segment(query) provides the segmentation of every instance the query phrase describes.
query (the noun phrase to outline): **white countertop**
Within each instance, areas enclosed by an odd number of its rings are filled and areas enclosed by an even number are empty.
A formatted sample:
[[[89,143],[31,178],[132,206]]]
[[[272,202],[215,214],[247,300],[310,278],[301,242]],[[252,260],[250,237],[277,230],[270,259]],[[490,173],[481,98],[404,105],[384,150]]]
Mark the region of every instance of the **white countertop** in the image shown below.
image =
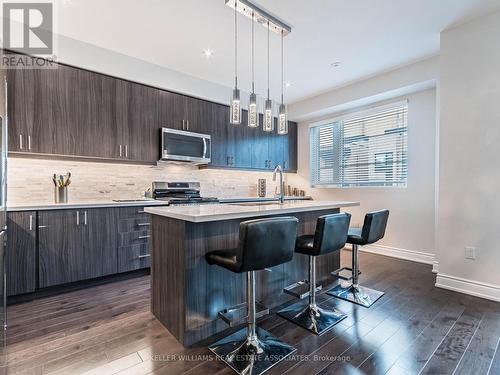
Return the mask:
[[[120,201],[107,200],[105,201],[71,201],[67,203],[62,203],[58,204],[54,203],[28,204],[7,204],[7,211],[27,211],[48,210],[69,209],[90,208],[123,207],[146,206],[165,206],[166,202],[151,200],[153,199],[138,199],[140,200]]]
[[[299,201],[286,202],[282,205],[278,203],[264,204],[255,204],[251,205],[243,203],[237,204],[209,204],[180,206],[158,207],[148,207],[144,210],[151,214],[197,223],[214,221],[258,217],[272,215],[278,215],[291,214],[299,212],[313,211],[358,206],[360,202],[334,201],[323,201],[305,200]]]

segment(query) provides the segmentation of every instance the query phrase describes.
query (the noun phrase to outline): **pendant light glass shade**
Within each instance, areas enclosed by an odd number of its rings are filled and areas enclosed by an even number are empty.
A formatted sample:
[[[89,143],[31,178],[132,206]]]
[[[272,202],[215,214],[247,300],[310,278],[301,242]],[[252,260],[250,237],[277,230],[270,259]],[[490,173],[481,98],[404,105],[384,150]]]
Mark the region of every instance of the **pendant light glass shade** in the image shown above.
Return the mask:
[[[273,108],[273,104],[272,100],[268,99],[265,102],[264,117],[263,130],[266,132],[272,132],[274,129],[274,123]]]
[[[230,102],[230,124],[237,125],[241,124],[242,120],[242,112],[240,100],[240,90],[238,89],[237,68],[238,67],[237,60],[237,40],[238,42],[237,33],[238,28],[237,19],[237,3],[235,0],[234,21],[234,35],[235,67],[235,86],[233,90],[232,95]]]
[[[248,109],[248,126],[254,128],[259,126],[259,108],[256,93],[251,93],[250,96],[249,104]]]
[[[266,132],[272,132],[274,129],[273,106],[272,100],[270,98],[270,82],[269,78],[270,72],[270,45],[269,40],[270,24],[268,19],[267,25],[268,23],[267,36],[267,94],[267,98],[265,102],[264,113],[263,130]]]
[[[283,94],[284,86],[283,72],[284,70],[283,66],[284,60],[284,49],[283,44],[284,34],[282,28],[281,37],[281,103],[279,107],[278,120],[278,126],[277,133],[280,135],[286,135],[288,132],[287,109],[286,105],[284,103],[284,92]]]
[[[241,124],[242,120],[242,110],[240,100],[240,90],[236,88],[233,90],[233,94],[231,98],[230,113],[230,123],[234,125],[238,125]]]
[[[286,135],[288,132],[287,110],[286,106],[282,103],[279,107],[278,122],[278,126],[277,133],[281,135]]]

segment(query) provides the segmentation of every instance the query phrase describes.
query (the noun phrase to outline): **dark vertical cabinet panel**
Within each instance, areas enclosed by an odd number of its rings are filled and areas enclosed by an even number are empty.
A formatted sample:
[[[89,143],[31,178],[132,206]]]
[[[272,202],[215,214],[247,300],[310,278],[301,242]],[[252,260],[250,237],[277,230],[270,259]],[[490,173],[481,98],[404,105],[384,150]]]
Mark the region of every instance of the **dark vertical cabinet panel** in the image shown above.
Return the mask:
[[[58,210],[56,211],[40,211],[38,215],[39,262],[39,287],[46,287],[66,283],[83,279],[85,278],[85,262],[92,261],[85,255],[85,249],[83,245],[84,237],[84,233],[83,226],[78,223],[78,217],[79,211],[71,210]]]
[[[7,72],[7,94],[8,100],[9,130],[8,148],[12,151],[28,152],[28,136],[32,134],[35,114],[34,108],[38,107],[36,101],[40,99],[35,94],[35,76],[36,70],[26,69],[27,70],[15,69],[9,69]]]
[[[212,147],[211,161],[210,165],[216,167],[229,167],[231,164],[229,145],[228,137],[229,139],[229,107],[217,104],[213,104],[212,115],[211,113],[212,121],[211,137]]]
[[[160,126],[158,122],[159,96],[159,91],[142,85],[124,81],[120,81],[118,85],[118,91],[117,95],[119,99],[116,111],[116,116],[121,132],[122,158],[138,161],[154,162],[158,160],[159,140],[159,132]]]
[[[9,296],[27,293],[35,291],[36,285],[36,212],[32,211],[26,212],[9,212],[7,219],[7,249],[5,257],[6,279],[7,295]]]
[[[158,123],[159,127],[164,127],[182,130],[183,124],[187,116],[187,97],[182,95],[162,90],[158,90],[158,94],[159,98],[157,111],[158,115]]]
[[[117,219],[116,212],[112,209],[92,209],[88,210],[66,210],[40,211],[38,215],[39,241],[39,287],[44,287],[104,276],[117,272]]]
[[[86,255],[90,260],[86,262],[85,278],[94,278],[117,273],[117,255],[118,235],[117,231],[118,225],[118,210],[113,208],[101,208],[97,209],[84,210],[84,247]],[[85,214],[88,216],[85,223]]]

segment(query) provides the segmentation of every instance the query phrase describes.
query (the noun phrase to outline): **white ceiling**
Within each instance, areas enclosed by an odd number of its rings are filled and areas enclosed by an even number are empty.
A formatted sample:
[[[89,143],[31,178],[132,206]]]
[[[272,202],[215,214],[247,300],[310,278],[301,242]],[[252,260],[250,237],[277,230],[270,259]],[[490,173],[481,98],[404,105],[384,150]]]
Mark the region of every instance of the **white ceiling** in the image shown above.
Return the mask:
[[[446,28],[500,8],[500,0],[265,0],[259,0],[258,4],[289,23],[294,30],[285,39],[285,81],[290,81],[293,85],[285,90],[285,101],[291,103],[341,85],[435,54],[439,53],[439,33]],[[233,26],[234,22],[232,10],[220,0],[59,0],[57,17],[60,34],[226,86],[233,85]],[[242,89],[248,92],[250,85],[250,19],[239,16],[239,82]],[[265,93],[267,72],[266,67],[266,30],[256,24],[256,86],[258,93]],[[271,95],[276,98],[280,88],[279,58],[280,54],[280,36],[271,33]],[[201,53],[206,47],[215,50],[214,56],[207,60]],[[338,69],[329,65],[336,60],[342,63]]]

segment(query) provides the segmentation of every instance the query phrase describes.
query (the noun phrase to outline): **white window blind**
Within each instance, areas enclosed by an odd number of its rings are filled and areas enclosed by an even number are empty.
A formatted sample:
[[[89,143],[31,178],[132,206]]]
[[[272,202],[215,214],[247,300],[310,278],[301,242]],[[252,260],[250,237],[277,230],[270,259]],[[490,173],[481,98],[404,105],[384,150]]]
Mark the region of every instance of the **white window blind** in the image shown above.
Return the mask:
[[[406,186],[407,178],[407,102],[395,105],[377,108],[364,113],[355,113],[338,120],[334,120],[311,128],[310,136],[311,148],[311,180],[313,186],[354,187],[365,186]]]

